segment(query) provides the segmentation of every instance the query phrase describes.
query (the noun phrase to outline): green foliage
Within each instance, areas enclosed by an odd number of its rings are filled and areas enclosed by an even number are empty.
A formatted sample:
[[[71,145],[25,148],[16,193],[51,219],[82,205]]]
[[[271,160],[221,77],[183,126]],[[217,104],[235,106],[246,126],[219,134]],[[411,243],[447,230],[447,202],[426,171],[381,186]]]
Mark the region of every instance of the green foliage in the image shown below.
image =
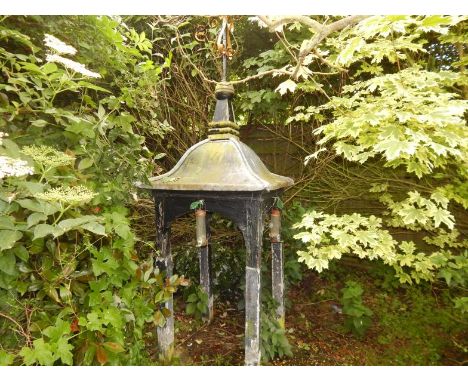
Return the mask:
[[[464,314],[468,313],[468,297],[458,297],[454,299],[455,304],[455,308],[459,310],[462,314]]]
[[[275,207],[281,210],[284,208],[284,204],[282,200],[280,199],[282,198],[276,197],[274,199],[274,207]]]
[[[380,333],[377,338],[377,342],[383,346],[383,353],[377,357],[374,356],[372,362],[381,365],[436,365],[441,364],[442,358],[447,350],[452,348],[459,342],[463,344],[463,325],[460,325],[460,319],[463,320],[463,316],[456,315],[453,307],[451,307],[446,293],[439,295],[432,295],[431,290],[427,288],[412,286],[403,290],[396,299],[394,293],[381,292],[376,295],[377,306],[373,307],[375,314],[380,319],[375,324],[379,329]]]
[[[359,337],[363,337],[366,331],[372,322],[371,317],[373,314],[371,310],[363,304],[362,299],[363,289],[361,285],[354,281],[347,281],[345,288],[341,289],[342,294],[341,301],[343,314],[346,316],[345,321],[345,328]]]
[[[202,288],[198,286],[193,289],[193,292],[189,294],[186,300],[186,305],[185,310],[188,315],[192,315],[198,320],[202,318],[208,311],[208,295],[201,289]]]
[[[413,173],[420,178],[438,168],[444,168],[451,160],[462,161],[467,155],[465,142],[467,138],[464,118],[464,114],[468,107],[468,101],[458,99],[457,95],[445,90],[461,80],[461,75],[447,71],[438,73],[428,72],[416,67],[411,67],[394,74],[388,74],[365,81],[357,81],[345,87],[341,97],[335,97],[324,106],[315,109],[318,113],[322,110],[333,111],[335,117],[332,123],[326,124],[315,130],[315,134],[323,134],[320,145],[335,139],[333,146],[337,154],[342,155],[348,160],[362,163],[377,155],[382,155],[386,161],[385,166],[394,167],[404,165],[409,173]]]
[[[466,73],[460,66],[464,49],[459,44],[466,28],[466,17],[450,16],[373,16],[365,19],[352,28],[345,29],[339,36],[327,38],[319,48],[330,64],[346,68],[350,81],[320,104],[296,106],[287,123],[307,123],[319,126],[312,131],[318,140],[316,150],[305,158],[305,163],[319,163],[323,155],[337,155],[347,160],[343,167],[351,162],[372,166],[382,181],[370,185],[368,199],[379,201],[382,207],[380,217],[367,213],[333,214],[326,211],[308,211],[295,226],[300,232],[295,236],[308,246],[298,250],[299,259],[312,269],[320,271],[327,268],[330,260],[339,259],[344,255],[374,260],[378,259],[394,268],[396,277],[402,283],[443,280],[452,288],[462,287],[468,271],[467,243],[462,234],[467,205],[466,180],[467,145],[466,114],[468,103],[466,99]],[[454,44],[452,49],[460,56],[447,59],[449,63],[438,68],[427,65],[428,47],[438,46],[449,41]],[[406,233],[419,239],[403,240],[396,234],[397,229]],[[360,183],[365,183],[368,176],[364,174]],[[298,85],[295,94],[301,91]]]
[[[298,250],[299,261],[303,262],[310,268],[320,272],[328,267],[330,260],[339,259],[344,255],[356,256],[363,259],[380,260],[394,268],[401,283],[419,282],[423,280],[433,280],[439,277],[445,277],[449,283],[459,281],[463,286],[467,268],[466,251],[459,255],[453,253],[446,249],[437,250],[429,254],[422,252],[416,252],[415,242],[409,241],[398,242],[394,239],[390,232],[382,227],[382,219],[374,216],[366,217],[356,214],[339,216],[315,211],[310,211],[304,215],[302,221],[293,226],[302,231],[294,236],[307,244],[307,250]],[[467,244],[453,243],[454,248]],[[439,229],[437,232],[443,235],[445,231]],[[431,238],[426,239],[430,242]]]
[[[158,305],[168,299],[184,281],[176,276],[167,279],[147,261],[137,255],[135,244],[139,240],[133,232],[126,205],[134,191],[133,182],[151,175],[152,166],[143,135],[138,134],[143,121],[137,104],[146,98],[141,94],[160,80],[165,62],[160,67],[151,61],[152,43],[142,34],[114,19],[105,16],[76,18],[70,24],[67,18],[48,19],[50,29],[68,25],[59,35],[79,48],[77,59],[50,58],[50,36],[44,47],[41,36],[42,17],[33,28],[22,29],[21,19],[7,18],[5,24],[0,26],[2,43],[0,58],[3,81],[0,87],[2,97],[0,127],[9,137],[1,136],[0,155],[17,160],[22,159],[35,169],[32,173],[2,177],[0,184],[0,311],[4,311],[17,298],[25,305],[11,313],[15,321],[25,326],[22,336],[2,325],[3,346],[9,346],[0,353],[2,364],[50,365],[137,364],[146,362],[143,338],[146,324],[160,324],[159,314],[168,314]],[[87,71],[80,63],[81,59],[100,74]]]
[[[204,204],[204,200],[199,200],[192,202],[190,205],[190,209],[193,210],[199,209],[203,208]]]
[[[169,312],[161,306],[186,280],[175,277],[167,280],[140,249],[155,247],[135,234],[132,224],[138,209],[126,207],[138,199],[133,184],[172,165],[186,148],[205,132],[212,105],[205,98],[212,90],[193,63],[214,79],[220,78],[212,45],[217,28],[207,25],[204,38],[192,38],[205,18],[85,17],[4,17],[0,26],[0,200],[0,312],[6,312],[26,330],[15,331],[11,320],[0,318],[0,364],[148,364],[144,350],[145,325],[164,325]],[[314,212],[286,205],[284,230],[286,282],[299,282],[304,265],[319,271],[327,268],[331,260],[347,256],[378,260],[385,265],[385,284],[394,274],[400,283],[443,280],[450,287],[451,298],[460,313],[466,311],[465,296],[460,296],[468,278],[467,242],[464,238],[468,202],[466,117],[468,88],[466,72],[466,16],[373,16],[328,37],[305,58],[296,78],[265,76],[250,83],[247,91],[241,87],[237,101],[240,125],[275,127],[275,137],[304,152],[307,166],[297,170],[298,187],[290,194],[307,202],[314,201]],[[235,27],[239,43],[231,67],[231,80],[276,69],[288,70],[297,63],[289,55],[311,41],[313,31],[297,22],[283,26],[275,44],[268,33],[242,18]],[[240,295],[244,266],[236,241],[214,248],[215,292]],[[280,329],[267,319],[264,352],[274,357],[276,345],[284,348]],[[176,248],[178,270],[199,278],[193,251]],[[341,210],[353,194],[359,199],[372,199],[378,210]],[[46,35],[53,35],[66,42],[67,52],[61,52]],[[320,194],[326,199],[335,186],[338,197],[334,204],[320,203]],[[165,158],[162,168],[152,161]],[[298,251],[300,263],[290,255]],[[326,18],[327,24],[340,17]]]
[[[260,335],[261,341],[261,351],[263,360],[268,361],[277,358],[282,358],[286,356],[291,357],[292,355],[291,347],[288,340],[284,329],[278,320],[274,318],[275,312],[275,302],[270,298],[265,299],[262,307],[261,318],[261,331]]]

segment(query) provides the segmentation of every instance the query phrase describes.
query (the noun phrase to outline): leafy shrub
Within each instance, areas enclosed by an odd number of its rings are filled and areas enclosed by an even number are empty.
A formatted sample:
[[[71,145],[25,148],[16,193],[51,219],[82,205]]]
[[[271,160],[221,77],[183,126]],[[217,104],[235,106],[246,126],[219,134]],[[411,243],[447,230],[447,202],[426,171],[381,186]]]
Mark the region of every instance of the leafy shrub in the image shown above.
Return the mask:
[[[287,338],[285,330],[275,317],[275,311],[276,303],[270,296],[262,295],[263,299],[261,318],[261,331],[260,335],[261,341],[261,351],[262,357],[265,361],[272,360],[276,358],[281,358],[286,356],[291,357],[292,355],[291,347]]]
[[[363,305],[362,298],[363,291],[362,287],[359,283],[352,281],[347,281],[345,288],[341,289],[342,295],[341,302],[343,307],[342,311],[345,316],[345,328],[359,337],[363,336],[371,323],[371,317],[373,314],[369,308]]]
[[[202,289],[198,286],[192,289],[194,290],[188,296],[186,300],[186,310],[185,308],[187,314],[192,315],[197,319],[202,319],[203,315],[207,313],[208,309],[208,296]]]
[[[83,19],[83,29],[93,30],[93,37],[121,58],[119,70],[127,69],[126,87],[109,90],[94,83],[108,74],[104,67],[88,68],[75,59],[67,57],[76,53],[76,49],[49,35],[45,35],[44,46],[36,45],[28,35],[5,25],[0,25],[0,56],[2,81],[0,92],[2,98],[0,126],[8,135],[2,133],[0,151],[1,161],[0,196],[0,329],[3,338],[0,359],[3,364],[49,365],[134,364],[149,362],[144,351],[145,324],[160,324],[159,313],[168,314],[159,308],[184,281],[175,276],[168,280],[152,266],[152,261],[138,257],[134,245],[139,239],[133,233],[126,204],[134,192],[132,182],[150,174],[153,164],[146,159],[148,150],[144,145],[144,137],[135,131],[136,118],[132,114],[132,99],[140,97],[138,80],[144,78],[158,79],[162,69],[149,65],[143,69],[137,63],[149,58],[151,43],[138,34],[138,41],[144,43],[131,47],[136,38],[135,31],[107,17],[92,17]]]

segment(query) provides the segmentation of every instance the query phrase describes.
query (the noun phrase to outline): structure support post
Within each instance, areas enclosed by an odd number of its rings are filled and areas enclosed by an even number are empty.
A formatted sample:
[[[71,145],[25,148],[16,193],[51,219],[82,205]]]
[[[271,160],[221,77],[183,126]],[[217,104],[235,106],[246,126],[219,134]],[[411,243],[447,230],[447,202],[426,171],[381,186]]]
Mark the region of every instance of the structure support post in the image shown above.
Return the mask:
[[[281,240],[280,229],[281,231],[281,213],[279,209],[273,208],[271,212],[270,231],[271,248],[272,258],[272,295],[277,304],[276,313],[276,317],[281,327],[285,328],[285,318],[284,295],[284,267],[283,244]]]
[[[260,343],[261,307],[260,290],[261,292],[261,261],[262,243],[263,225],[262,206],[261,202],[249,202],[251,203],[247,208],[247,223],[244,235],[247,250],[246,269],[245,304],[245,365],[259,365],[261,357]]]
[[[159,267],[160,271],[165,271],[167,279],[173,275],[173,262],[171,253],[170,238],[170,231],[165,221],[165,200],[161,200],[156,202],[156,216],[157,238],[157,243],[160,253],[160,254],[156,259],[156,263],[155,265]],[[163,327],[158,327],[157,330],[158,344],[161,358],[165,360],[170,360],[172,357],[174,349],[174,318],[173,299],[171,295],[169,300],[164,303],[164,307],[170,311],[171,315],[165,319],[166,321]]]
[[[200,278],[200,285],[202,290],[204,291],[208,298],[208,302],[207,311],[203,317],[204,321],[210,322],[213,317],[213,299],[212,280],[211,257],[210,231],[209,224],[210,216],[206,215],[206,211],[202,210],[196,211],[197,227],[197,240],[199,256]],[[199,233],[205,231],[205,241],[202,237],[198,237]],[[198,225],[203,225],[205,229],[199,229]]]

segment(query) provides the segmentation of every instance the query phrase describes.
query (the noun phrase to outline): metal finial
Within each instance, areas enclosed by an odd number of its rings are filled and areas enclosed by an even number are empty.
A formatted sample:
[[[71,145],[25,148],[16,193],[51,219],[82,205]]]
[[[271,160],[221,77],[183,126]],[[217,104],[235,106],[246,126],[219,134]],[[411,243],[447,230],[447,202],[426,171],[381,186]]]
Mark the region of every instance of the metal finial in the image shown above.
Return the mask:
[[[228,58],[232,57],[233,51],[232,51],[230,34],[233,30],[233,24],[229,22],[228,16],[222,16],[222,23],[217,39],[217,46],[218,50],[221,54],[222,58],[222,68],[221,81],[226,83],[227,75],[227,62]]]

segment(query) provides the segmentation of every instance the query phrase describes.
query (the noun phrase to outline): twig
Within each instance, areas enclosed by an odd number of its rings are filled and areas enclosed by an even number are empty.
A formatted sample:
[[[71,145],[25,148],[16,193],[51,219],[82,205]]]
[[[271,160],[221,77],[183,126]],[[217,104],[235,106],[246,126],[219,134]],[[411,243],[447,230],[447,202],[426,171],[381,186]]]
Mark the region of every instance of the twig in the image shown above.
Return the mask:
[[[328,299],[326,300],[322,300],[317,302],[301,303],[303,304],[297,303],[295,305],[301,306],[314,305],[319,304],[325,302],[332,301],[336,301],[333,299]]]
[[[19,322],[17,321],[12,317],[4,313],[0,312],[0,317],[2,317],[14,323],[19,329],[19,330],[21,333],[25,338],[28,345],[28,346],[31,345],[32,342],[28,333],[26,333],[26,332]]]
[[[239,80],[225,81],[233,85],[240,84],[248,82],[252,80],[261,78],[267,75],[286,75],[297,79],[297,73],[294,71],[290,71],[282,69],[272,69],[252,75]],[[182,46],[180,38],[180,34],[176,31],[176,38],[178,43],[178,47],[183,56],[200,76],[201,76],[204,81],[208,83],[215,84],[219,83],[219,81],[216,81],[207,77],[197,65],[192,61],[190,57],[185,51]],[[339,73],[336,72],[310,72],[311,75],[331,76]],[[340,68],[341,72],[344,69]]]

